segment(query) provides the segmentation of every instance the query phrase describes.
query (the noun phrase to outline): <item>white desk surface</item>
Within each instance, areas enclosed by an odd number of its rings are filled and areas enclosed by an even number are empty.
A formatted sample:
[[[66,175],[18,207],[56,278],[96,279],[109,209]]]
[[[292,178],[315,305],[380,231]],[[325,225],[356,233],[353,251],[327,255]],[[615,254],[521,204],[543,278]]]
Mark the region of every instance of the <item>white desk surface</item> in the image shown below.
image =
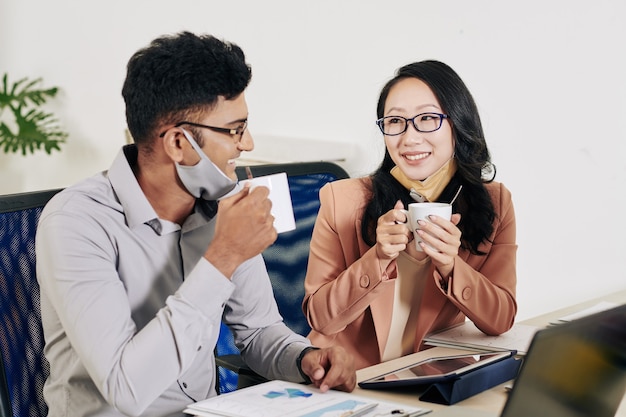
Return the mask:
[[[418,352],[404,357],[362,369],[357,371],[357,381],[362,381],[381,373],[394,370],[429,357],[450,354],[457,354],[470,351],[440,347],[435,347],[424,351]],[[607,301],[619,304],[626,304],[626,289],[606,296],[593,299],[529,319],[520,323],[543,327],[557,319],[593,306],[602,301]],[[507,382],[462,401],[454,405],[468,408],[488,411],[499,415],[504,405],[507,396],[505,387],[512,382]],[[362,389],[357,386],[354,393],[362,396],[384,400],[435,410],[448,407],[444,405],[419,401],[420,392],[413,390],[389,391]],[[616,414],[615,417],[626,417],[626,396]]]
[[[387,371],[395,370],[419,360],[435,356],[456,354],[474,351],[440,347],[434,347],[430,349],[366,368],[357,371],[357,381],[362,381]],[[465,407],[472,410],[482,410],[490,412],[496,415],[500,414],[506,400],[507,393],[505,387],[512,383],[508,382],[502,384],[455,404],[455,407]],[[362,389],[357,386],[353,393],[361,396],[399,403],[434,410],[445,409],[448,406],[418,400],[421,392],[412,390],[398,391],[389,391]],[[626,303],[626,289],[606,296],[593,299],[548,313],[534,318],[522,321],[521,323],[542,327],[546,326],[552,321],[565,316],[591,307],[602,301],[606,301],[621,304]],[[615,416],[616,417],[626,417],[626,395]]]

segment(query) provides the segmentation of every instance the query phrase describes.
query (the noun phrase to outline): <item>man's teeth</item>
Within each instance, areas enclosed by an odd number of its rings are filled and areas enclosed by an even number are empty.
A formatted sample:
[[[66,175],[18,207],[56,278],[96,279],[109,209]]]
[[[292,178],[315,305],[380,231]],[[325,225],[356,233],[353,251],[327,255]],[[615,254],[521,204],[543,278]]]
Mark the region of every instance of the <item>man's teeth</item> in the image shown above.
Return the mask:
[[[430,154],[427,153],[421,153],[423,154],[413,155],[405,155],[405,158],[409,160],[413,161],[425,158],[426,157]]]

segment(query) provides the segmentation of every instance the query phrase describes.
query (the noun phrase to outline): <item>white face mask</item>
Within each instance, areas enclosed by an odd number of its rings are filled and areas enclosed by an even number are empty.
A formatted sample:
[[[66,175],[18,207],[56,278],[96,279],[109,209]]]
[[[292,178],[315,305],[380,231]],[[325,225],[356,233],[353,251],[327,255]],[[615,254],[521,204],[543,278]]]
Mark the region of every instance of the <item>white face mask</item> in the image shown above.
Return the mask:
[[[192,166],[181,165],[175,161],[176,171],[181,181],[190,194],[198,198],[202,197],[205,200],[216,200],[226,195],[236,187],[237,182],[231,179],[214,164],[206,155],[198,144],[186,130],[181,129],[189,142],[196,151],[200,157],[200,161],[196,164]]]

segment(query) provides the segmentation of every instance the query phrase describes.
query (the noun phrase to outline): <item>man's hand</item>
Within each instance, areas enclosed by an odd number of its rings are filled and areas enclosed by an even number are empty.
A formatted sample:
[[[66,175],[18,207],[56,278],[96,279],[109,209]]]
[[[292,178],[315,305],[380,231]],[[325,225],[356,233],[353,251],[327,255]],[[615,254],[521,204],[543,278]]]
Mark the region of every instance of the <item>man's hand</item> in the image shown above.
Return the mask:
[[[215,235],[204,256],[210,262],[227,277],[230,278],[237,267],[246,260],[261,253],[277,239],[277,233],[273,225],[274,218],[271,214],[271,202],[268,198],[269,188],[262,186],[258,186],[251,190],[248,183],[241,192],[220,201],[216,218]]]
[[[353,391],[356,385],[356,376],[353,358],[341,347],[326,348],[311,350],[304,355],[301,362],[301,369],[309,378],[311,382],[323,392],[325,392],[332,388],[349,392]]]

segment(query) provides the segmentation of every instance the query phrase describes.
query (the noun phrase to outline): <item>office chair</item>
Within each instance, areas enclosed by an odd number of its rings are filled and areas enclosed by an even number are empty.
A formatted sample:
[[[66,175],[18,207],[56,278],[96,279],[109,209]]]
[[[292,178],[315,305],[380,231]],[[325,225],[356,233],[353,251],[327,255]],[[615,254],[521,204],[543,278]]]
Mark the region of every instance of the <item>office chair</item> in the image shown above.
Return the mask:
[[[308,260],[310,239],[319,208],[319,190],[324,184],[339,179],[348,178],[347,172],[337,164],[330,162],[304,162],[250,166],[254,177],[282,172],[286,172],[296,221],[296,230],[279,234],[275,243],[263,252],[264,258],[272,285],[279,310],[287,326],[296,333],[306,336],[311,331],[301,308],[304,292],[304,281]],[[219,393],[229,392],[235,389],[261,382],[265,379],[257,375],[246,366],[239,356],[239,351],[235,346],[229,327],[223,324],[215,353],[219,374]],[[247,178],[243,167],[237,167],[237,174],[240,179]]]
[[[41,323],[39,291],[35,268],[35,232],[42,208],[59,189],[0,196],[0,379],[0,417],[46,417],[47,407],[43,399],[43,385],[49,373],[49,366],[43,355],[44,338]]]

